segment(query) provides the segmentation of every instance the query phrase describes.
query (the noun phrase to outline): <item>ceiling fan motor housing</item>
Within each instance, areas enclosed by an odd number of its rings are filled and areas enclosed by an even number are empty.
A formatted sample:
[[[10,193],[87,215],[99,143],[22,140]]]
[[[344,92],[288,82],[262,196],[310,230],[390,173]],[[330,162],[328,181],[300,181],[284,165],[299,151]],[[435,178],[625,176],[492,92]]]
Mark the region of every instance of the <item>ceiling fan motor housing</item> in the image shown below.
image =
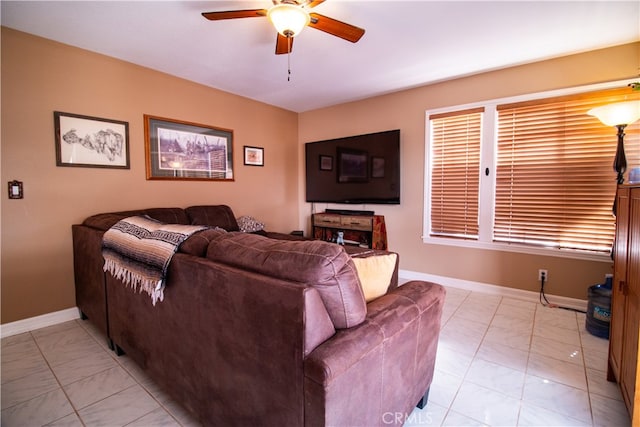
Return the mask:
[[[326,0],[272,0],[274,4],[270,9],[254,9],[205,12],[201,13],[205,18],[212,21],[242,18],[268,17],[278,32],[277,36],[275,53],[278,55],[292,53],[293,39],[307,26],[348,41],[355,43],[364,35],[365,30],[347,23],[331,18],[309,10],[323,3]]]

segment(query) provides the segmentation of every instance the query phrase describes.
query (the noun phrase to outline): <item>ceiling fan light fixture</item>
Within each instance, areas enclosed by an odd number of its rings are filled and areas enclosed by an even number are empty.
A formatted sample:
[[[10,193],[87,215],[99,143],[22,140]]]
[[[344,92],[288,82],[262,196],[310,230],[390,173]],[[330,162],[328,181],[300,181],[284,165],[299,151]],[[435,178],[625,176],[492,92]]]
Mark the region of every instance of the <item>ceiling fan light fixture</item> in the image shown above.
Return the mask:
[[[300,6],[286,3],[280,3],[270,8],[266,14],[278,32],[285,37],[295,37],[310,23],[310,17],[307,11]]]

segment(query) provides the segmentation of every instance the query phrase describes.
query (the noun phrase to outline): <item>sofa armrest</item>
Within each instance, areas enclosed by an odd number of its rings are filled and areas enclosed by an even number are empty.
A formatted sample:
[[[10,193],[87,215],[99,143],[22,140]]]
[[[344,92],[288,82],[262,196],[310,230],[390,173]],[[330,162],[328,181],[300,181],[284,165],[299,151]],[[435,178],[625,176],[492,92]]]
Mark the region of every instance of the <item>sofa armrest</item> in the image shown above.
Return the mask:
[[[379,425],[383,423],[379,418],[380,414],[403,406],[408,415],[414,406],[406,406],[406,402],[418,403],[432,382],[445,291],[442,286],[430,282],[412,281],[369,303],[367,317],[363,323],[355,327],[339,331],[309,354],[305,361],[305,400],[307,409],[314,409],[305,413],[306,422],[311,425],[333,425],[338,422],[371,425]],[[368,401],[350,401],[349,396],[370,396]]]

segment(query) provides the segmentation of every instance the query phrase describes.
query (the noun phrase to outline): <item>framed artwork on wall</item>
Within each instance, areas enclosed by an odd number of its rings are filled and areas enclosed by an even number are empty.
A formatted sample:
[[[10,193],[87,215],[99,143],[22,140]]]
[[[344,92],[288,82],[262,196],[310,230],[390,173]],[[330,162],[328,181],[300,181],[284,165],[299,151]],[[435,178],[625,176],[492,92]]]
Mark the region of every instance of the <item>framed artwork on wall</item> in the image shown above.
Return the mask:
[[[319,158],[319,166],[320,170],[325,171],[329,171],[333,170],[333,158],[332,156],[324,155],[320,155]]]
[[[244,165],[257,166],[264,166],[264,149],[260,147],[244,146]]]
[[[54,111],[54,120],[56,159],[56,166],[109,168],[130,169],[129,152],[129,141],[128,122],[101,118],[83,115]]]
[[[147,180],[200,180],[233,181],[233,131],[201,124],[164,118],[144,114],[144,124],[146,167]]]

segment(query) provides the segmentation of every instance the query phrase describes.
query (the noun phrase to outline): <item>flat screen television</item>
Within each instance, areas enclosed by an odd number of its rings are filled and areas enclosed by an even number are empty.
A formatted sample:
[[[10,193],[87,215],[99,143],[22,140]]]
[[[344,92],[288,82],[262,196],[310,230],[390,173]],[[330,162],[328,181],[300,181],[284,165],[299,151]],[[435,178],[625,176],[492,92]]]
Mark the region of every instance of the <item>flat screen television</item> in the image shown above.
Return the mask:
[[[347,204],[400,204],[400,129],[381,132],[306,143],[305,148],[306,170],[306,201]]]

